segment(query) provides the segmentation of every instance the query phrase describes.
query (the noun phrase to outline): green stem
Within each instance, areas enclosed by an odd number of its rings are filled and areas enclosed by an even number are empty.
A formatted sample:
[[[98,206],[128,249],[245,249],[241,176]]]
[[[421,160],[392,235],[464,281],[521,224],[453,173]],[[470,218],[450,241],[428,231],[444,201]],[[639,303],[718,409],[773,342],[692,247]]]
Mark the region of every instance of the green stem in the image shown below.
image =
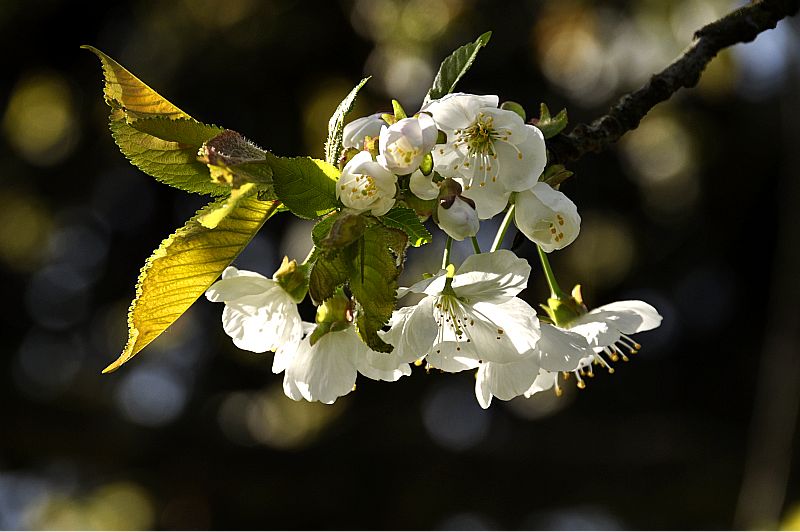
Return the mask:
[[[491,248],[490,249],[491,252],[497,251],[500,247],[502,243],[506,233],[512,222],[515,209],[515,204],[512,203],[509,207],[507,212],[499,228]]]
[[[556,281],[555,276],[549,262],[547,255],[538,244],[537,249],[547,282],[551,292],[551,298],[562,300],[568,297],[561,289]]]
[[[446,269],[450,262],[451,249],[453,240],[452,237],[448,236],[445,245],[443,257],[442,262],[442,269]]]
[[[473,249],[476,254],[480,254],[481,252],[479,244],[476,236],[472,236],[471,239]]]

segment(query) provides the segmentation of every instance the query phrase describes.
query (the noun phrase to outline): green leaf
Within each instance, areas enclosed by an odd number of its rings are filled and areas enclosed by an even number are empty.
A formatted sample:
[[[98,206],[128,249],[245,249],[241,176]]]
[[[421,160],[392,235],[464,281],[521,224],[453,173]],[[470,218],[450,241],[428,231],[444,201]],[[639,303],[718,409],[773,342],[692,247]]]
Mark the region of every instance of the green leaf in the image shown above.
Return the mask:
[[[467,44],[457,49],[441,63],[439,70],[435,78],[432,86],[425,98],[425,103],[435,99],[438,99],[453,91],[457,83],[472,65],[477,55],[478,51],[488,43],[492,33],[493,32],[489,31],[481,35],[472,43]]]
[[[415,211],[412,209],[401,207],[395,207],[386,213],[380,220],[387,226],[402,230],[408,237],[408,241],[412,246],[417,247],[431,242],[432,236],[420,221]]]
[[[247,183],[239,188],[232,189],[230,195],[225,198],[220,202],[219,206],[198,217],[198,221],[204,228],[213,229],[235,209],[243,199],[251,195],[256,192],[255,185],[251,183]]]
[[[560,133],[568,125],[568,119],[567,110],[563,109],[554,117],[552,117],[546,104],[542,103],[540,107],[540,117],[531,121],[537,128],[541,130],[545,139],[551,138]]]
[[[358,334],[369,347],[378,352],[391,352],[392,346],[381,339],[377,333],[388,321],[395,307],[398,278],[402,268],[402,257],[407,239],[404,232],[376,224],[366,230],[361,240],[351,245],[356,247],[350,265],[349,277],[351,290],[358,304],[356,323]]]
[[[341,102],[329,120],[328,129],[328,137],[325,147],[325,157],[327,162],[336,166],[342,150],[344,122],[348,113],[352,110],[357,94],[370,78],[368,77],[361,80]]]
[[[222,132],[221,128],[198,122],[156,92],[110,57],[93,47],[82,46],[98,56],[101,62],[104,76],[104,99],[111,108],[110,127],[113,137],[123,153],[135,166],[164,183],[189,192],[219,195],[226,194],[230,188],[211,181],[207,167],[196,160],[198,150],[203,143]]]
[[[328,236],[333,225],[341,214],[340,212],[336,212],[322,218],[312,229],[312,239],[315,246],[319,247],[323,239]]]
[[[268,164],[272,167],[274,189],[278,197],[294,215],[304,218],[315,218],[327,213],[338,206],[338,202],[335,192],[335,187],[339,174],[339,170],[327,162],[306,157],[283,158],[267,153]]]
[[[117,121],[111,120],[109,125],[113,137],[122,152],[137,168],[161,182],[188,192],[217,195],[227,194],[230,190],[229,186],[212,182],[207,166],[196,159],[198,150],[202,143],[195,145],[189,145],[171,141],[167,141],[140,131],[123,120]]]
[[[314,303],[319,304],[333,296],[337,288],[345,284],[348,280],[348,272],[349,274],[348,262],[349,250],[341,250],[337,253],[327,254],[320,254],[312,267],[309,280],[309,293]]]
[[[211,285],[244,248],[263,225],[277,210],[278,202],[264,202],[249,197],[241,200],[213,229],[203,228],[198,219],[221,206],[225,199],[217,200],[202,209],[182,227],[163,241],[146,262],[140,273],[136,288],[136,296],[129,309],[128,318],[129,333],[127,343],[118,359],[105,369],[104,373],[114,371],[133,357],[174,323]]]

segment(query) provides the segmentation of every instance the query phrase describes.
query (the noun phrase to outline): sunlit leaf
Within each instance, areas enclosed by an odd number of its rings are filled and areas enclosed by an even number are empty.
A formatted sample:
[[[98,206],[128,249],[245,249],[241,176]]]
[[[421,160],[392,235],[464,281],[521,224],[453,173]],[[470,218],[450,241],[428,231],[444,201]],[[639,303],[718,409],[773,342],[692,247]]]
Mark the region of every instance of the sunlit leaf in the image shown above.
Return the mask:
[[[401,207],[395,207],[386,213],[380,220],[387,226],[402,230],[408,237],[409,243],[415,247],[417,247],[431,242],[432,236],[420,221],[415,211],[412,209]]]
[[[188,192],[218,195],[227,194],[230,190],[229,186],[213,182],[207,166],[197,159],[197,153],[202,143],[193,145],[164,140],[142,132],[123,120],[112,120],[109,125],[115,141],[124,155],[139,169],[161,182]]]
[[[478,37],[475,42],[467,44],[458,48],[442,62],[435,78],[432,86],[425,98],[425,103],[431,100],[438,99],[452,92],[460,79],[469,69],[472,65],[480,49],[488,43],[492,33],[491,30]]]
[[[93,47],[83,46],[98,56],[101,61],[104,77],[104,95],[106,103],[111,107],[110,126],[113,137],[123,153],[135,166],[164,183],[186,191],[208,194],[220,195],[229,193],[229,187],[213,182],[205,165],[197,160],[197,153],[202,144],[220,133],[223,129],[198,122],[156,92],[110,57]]]
[[[336,166],[342,150],[343,134],[346,116],[352,109],[357,95],[360,90],[370,78],[368,77],[361,80],[341,102],[334,113],[329,120],[328,129],[328,137],[325,147],[325,157],[327,162]]]
[[[324,161],[313,159],[309,157],[298,157],[290,158],[278,157],[268,153],[267,158],[273,172],[273,181],[275,192],[283,204],[295,215],[305,218],[315,218],[327,213],[338,206],[338,202],[335,192],[335,185],[340,172],[332,165]]]
[[[136,296],[131,305],[128,316],[129,335],[127,343],[119,358],[105,369],[104,373],[116,370],[154,340],[180,317],[206,291],[222,272],[240,253],[266,221],[277,210],[278,202],[265,202],[250,197],[242,199],[212,230],[198,223],[200,218],[218,209],[226,200],[221,198],[202,209],[182,227],[163,241],[146,262],[140,273],[136,288]]]

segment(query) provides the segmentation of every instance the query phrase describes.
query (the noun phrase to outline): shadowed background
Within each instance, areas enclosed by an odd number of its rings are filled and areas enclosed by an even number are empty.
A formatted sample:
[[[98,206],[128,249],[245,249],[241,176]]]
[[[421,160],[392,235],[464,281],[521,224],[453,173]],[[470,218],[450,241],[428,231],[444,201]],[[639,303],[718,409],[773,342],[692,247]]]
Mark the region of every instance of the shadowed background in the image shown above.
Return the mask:
[[[359,378],[357,391],[329,406],[288,400],[270,369],[272,356],[237,351],[220,326],[221,306],[201,300],[162,337],[115,374],[99,375],[125,344],[125,316],[139,268],[158,243],[204,204],[204,199],[161,185],[128,164],[110,138],[98,59],[77,46],[92,43],[198,120],[234,129],[276,154],[321,156],[328,118],[340,100],[366,74],[372,75],[351,118],[389,109],[391,97],[416,111],[443,56],[488,29],[495,33],[458,89],[521,102],[532,116],[543,100],[554,112],[567,106],[572,124],[593,119],[676,57],[697,29],[737,6],[725,0],[503,2],[468,0],[361,0],[322,2],[238,0],[124,1],[93,9],[63,0],[9,1],[0,9],[0,199],[0,271],[4,283],[0,377],[0,528],[331,528],[536,529],[799,527],[800,492],[794,436],[798,394],[797,220],[800,209],[800,39],[796,19],[718,56],[696,87],[659,106],[610,152],[583,157],[562,190],[576,201],[584,221],[579,239],[551,260],[563,287],[581,282],[589,306],[641,297],[665,316],[661,329],[638,336],[643,351],[611,375],[601,372],[581,391],[568,381],[563,398],[547,393],[479,409],[472,374],[426,374],[422,367],[393,385]],[[310,247],[309,225],[283,214],[269,222],[235,264],[270,276],[284,254],[302,259]],[[406,279],[437,268],[443,238],[411,253]],[[533,306],[548,295],[530,243],[517,250],[533,262],[532,281],[524,296]],[[486,222],[480,236],[486,249],[494,228]]]

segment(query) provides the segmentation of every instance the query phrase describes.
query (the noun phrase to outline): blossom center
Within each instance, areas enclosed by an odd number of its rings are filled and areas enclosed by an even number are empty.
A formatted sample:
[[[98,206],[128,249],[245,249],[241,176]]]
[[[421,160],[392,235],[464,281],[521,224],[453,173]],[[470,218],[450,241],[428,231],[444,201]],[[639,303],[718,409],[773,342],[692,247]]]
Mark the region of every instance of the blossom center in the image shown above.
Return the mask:
[[[506,143],[516,151],[518,159],[522,159],[524,154],[509,140],[513,132],[509,129],[502,129],[495,127],[494,116],[479,112],[474,122],[468,127],[455,130],[453,147],[458,150],[465,149],[466,153],[463,160],[454,164],[453,169],[458,170],[459,166],[472,173],[472,180],[464,186],[465,191],[471,188],[474,179],[481,187],[485,186],[487,181],[496,182],[498,177],[500,163],[495,143],[500,142]]]
[[[466,349],[468,344],[472,344],[473,331],[476,325],[475,319],[471,314],[476,309],[469,309],[459,297],[445,293],[439,296],[435,304],[434,318],[438,328],[438,332],[436,344],[440,344],[446,341],[454,341],[456,345],[456,351],[462,351],[462,346]],[[506,332],[501,328],[496,328],[496,340],[501,340]],[[482,314],[477,313],[483,321],[489,319]],[[438,354],[441,349],[437,349]]]

